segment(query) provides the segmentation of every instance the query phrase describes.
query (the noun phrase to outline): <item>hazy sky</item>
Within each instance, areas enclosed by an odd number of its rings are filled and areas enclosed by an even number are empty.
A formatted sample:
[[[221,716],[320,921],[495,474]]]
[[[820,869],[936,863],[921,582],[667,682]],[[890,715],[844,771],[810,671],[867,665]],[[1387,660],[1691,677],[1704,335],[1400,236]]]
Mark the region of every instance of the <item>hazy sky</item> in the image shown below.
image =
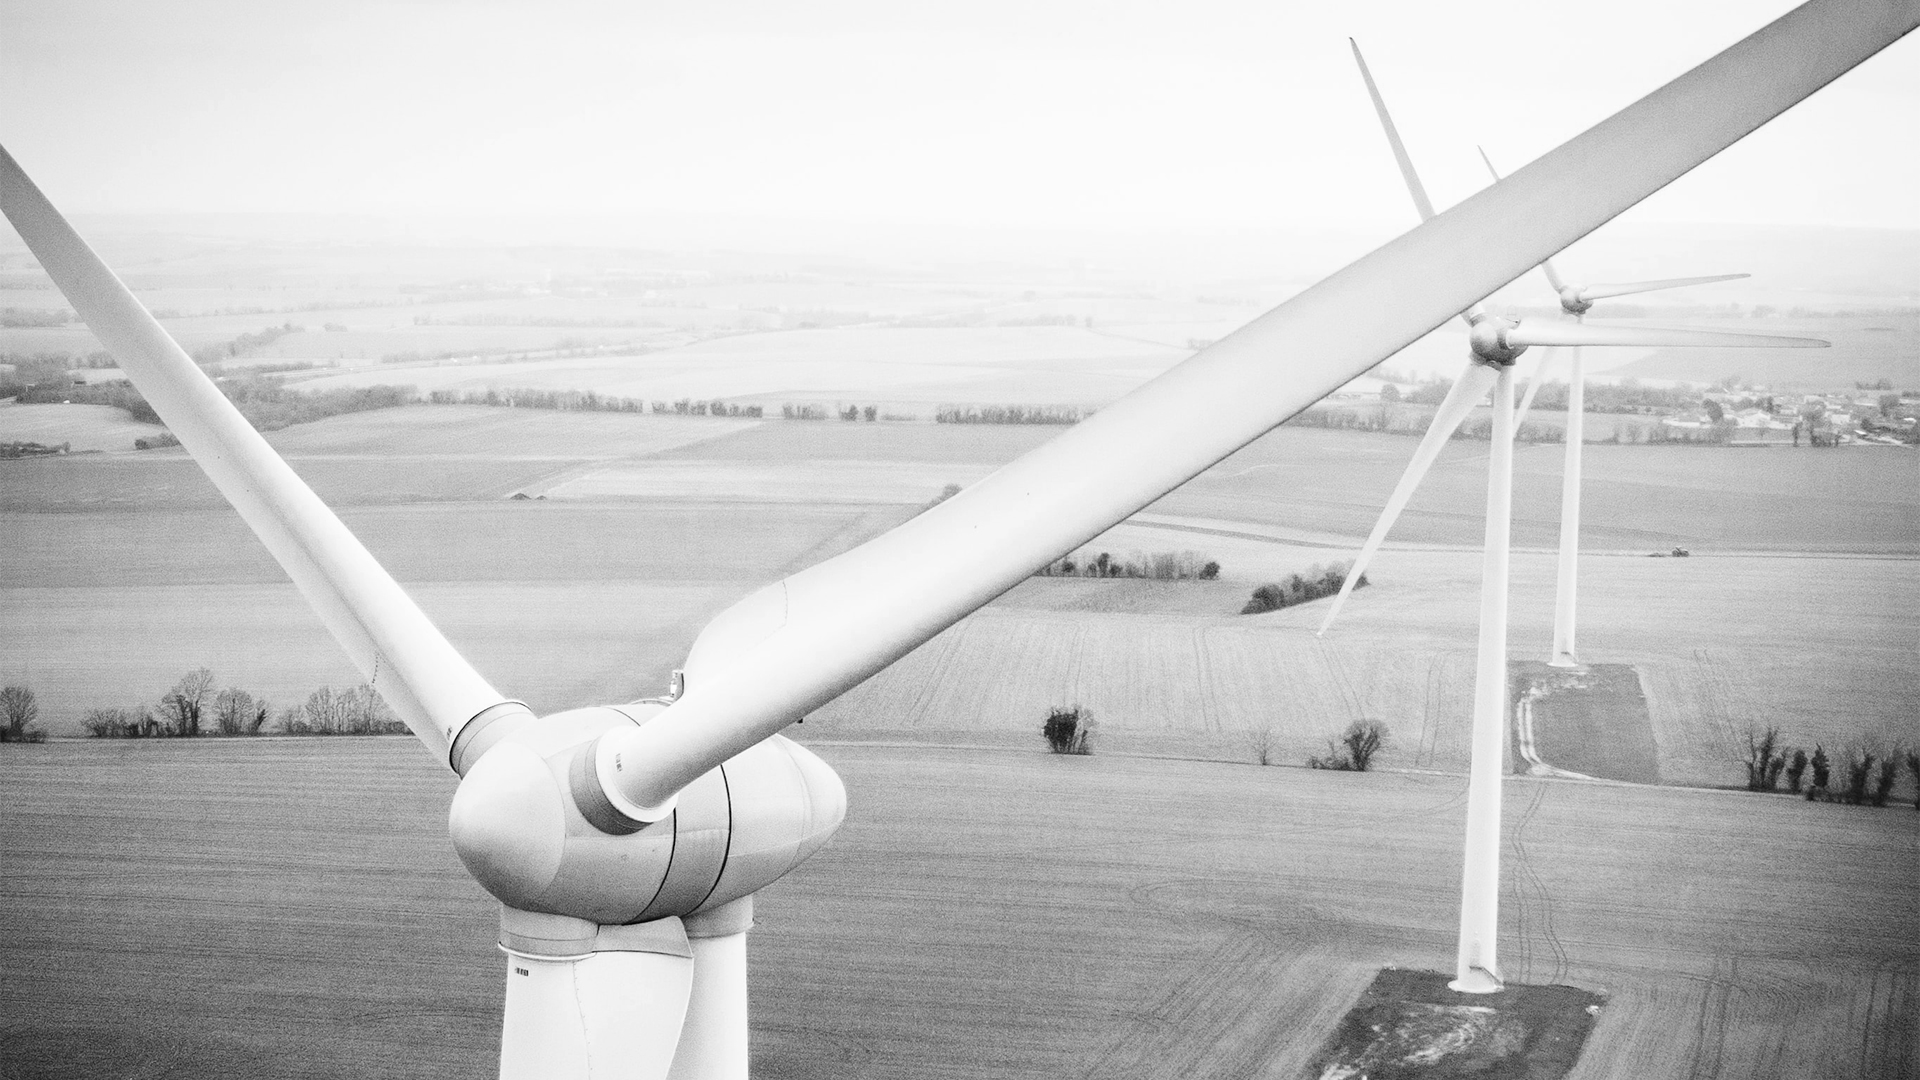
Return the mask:
[[[1449,205],[1486,183],[1472,146],[1480,140],[1508,170],[1537,156],[1786,10],[1775,0],[1620,0],[1604,5],[1511,0],[1465,4],[1210,1],[1178,4],[770,0],[730,3],[294,0],[5,0],[0,9],[0,138],[69,212],[220,210],[385,213],[682,212],[953,225],[1178,228],[1411,225],[1412,217],[1344,41],[1358,36],[1439,205]],[[1634,212],[1639,220],[1819,223],[1920,228],[1920,34],[1900,43]]]

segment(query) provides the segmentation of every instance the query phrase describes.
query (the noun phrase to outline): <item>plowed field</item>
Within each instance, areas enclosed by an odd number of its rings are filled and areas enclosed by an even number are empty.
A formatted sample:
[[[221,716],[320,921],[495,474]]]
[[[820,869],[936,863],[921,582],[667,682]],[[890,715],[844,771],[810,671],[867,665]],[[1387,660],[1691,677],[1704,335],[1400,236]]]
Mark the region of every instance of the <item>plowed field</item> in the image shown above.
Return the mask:
[[[836,842],[759,898],[752,950],[753,1075],[765,1078],[1294,1077],[1382,966],[1443,968],[1451,962],[1464,780],[1434,775],[1349,775],[1155,759],[815,744],[846,780],[853,809]],[[493,948],[495,907],[465,876],[443,832],[452,778],[405,739],[5,747],[9,798],[0,803],[0,940],[4,940],[0,1053],[11,1075],[56,1078],[125,1075],[281,1078],[483,1076],[493,1073],[505,966]],[[1501,963],[1509,979],[1573,985],[1607,995],[1574,1080],[1839,1076],[1897,1080],[1920,1068],[1913,1023],[1920,956],[1913,812],[1824,806],[1741,794],[1513,778],[1508,784]]]

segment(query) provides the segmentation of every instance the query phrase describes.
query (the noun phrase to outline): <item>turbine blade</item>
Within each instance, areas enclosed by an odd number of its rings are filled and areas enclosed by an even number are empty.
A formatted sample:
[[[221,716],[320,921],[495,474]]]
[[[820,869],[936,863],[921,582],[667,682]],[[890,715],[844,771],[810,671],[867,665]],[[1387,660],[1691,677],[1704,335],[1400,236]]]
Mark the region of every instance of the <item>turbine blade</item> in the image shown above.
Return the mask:
[[[1751,274],[1739,273],[1734,274],[1655,280],[1626,283],[1598,284],[1583,286],[1578,290],[1580,299],[1591,300],[1719,282],[1748,278]]]
[[[1435,217],[1435,212],[1366,63],[1354,39],[1350,38],[1350,46],[1394,156],[1416,208],[1423,222]]]
[[[1484,364],[1470,363],[1439,406],[1413,457],[1388,500],[1379,518],[1349,569],[1341,589],[1329,608],[1316,634],[1324,634],[1331,625],[1398,517],[1445,446],[1476,405],[1484,399],[1497,380],[1498,370]]]
[[[1825,348],[1831,344],[1824,339],[1777,335],[1764,335],[1649,327],[1625,327],[1546,321],[1523,320],[1504,332],[1501,337],[1509,346],[1609,346],[1731,347],[1754,348]]]
[[[361,672],[428,748],[446,760],[454,737],[468,720],[504,700],[457,652],[363,546],[227,400],[76,233],[4,149],[0,147],[0,208],[75,310],[112,353],[134,385],[278,561]]]
[[[1349,43],[1390,146],[1416,208],[1423,222],[1433,219],[1435,212],[1366,63],[1354,39],[1350,38]],[[1470,329],[1481,312],[1480,305],[1476,302],[1461,311],[1460,316]]]
[[[1539,265],[1548,280],[1550,285],[1556,294],[1562,292],[1566,286],[1549,259],[1543,259]],[[1502,179],[1501,175],[1490,159],[1483,147],[1476,146],[1483,161],[1496,183]]]
[[[1517,434],[1539,390],[1546,380],[1547,375],[1554,367],[1559,358],[1558,349],[1544,352],[1527,386],[1523,398],[1515,413],[1513,427]]]
[[[1060,556],[1095,537],[1659,189],[1913,29],[1920,20],[1920,0],[1812,0],[1517,172],[1298,295],[967,490],[866,544],[769,587],[758,600],[772,615],[750,633],[738,633],[704,679],[690,680],[683,696],[643,727],[621,730],[600,739],[591,780],[630,807],[658,807],[703,772],[858,684]]]

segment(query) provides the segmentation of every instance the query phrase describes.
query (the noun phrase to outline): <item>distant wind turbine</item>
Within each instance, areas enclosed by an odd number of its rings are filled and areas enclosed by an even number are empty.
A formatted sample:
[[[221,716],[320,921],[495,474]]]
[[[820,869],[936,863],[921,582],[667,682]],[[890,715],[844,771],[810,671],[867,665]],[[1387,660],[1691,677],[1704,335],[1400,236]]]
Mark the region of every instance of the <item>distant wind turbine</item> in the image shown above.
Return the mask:
[[[1584,430],[1584,379],[1580,346],[1569,347],[1567,422],[1562,495],[1551,666],[1567,668],[1578,667],[1575,640],[1578,547]],[[1549,259],[1539,265],[1557,296],[1563,312],[1579,323],[1599,299],[1741,279],[1751,276],[1743,273],[1635,282],[1570,286],[1563,281]],[[1527,414],[1558,352],[1546,353],[1528,386],[1516,416],[1515,429]],[[1497,185],[1502,178],[1483,148],[1476,148]]]
[[[1474,993],[1495,992],[1503,986],[1497,963],[1500,809],[1507,708],[1507,629],[1512,470],[1515,411],[1512,377],[1513,362],[1530,346],[1626,345],[1630,346],[1767,347],[1824,347],[1827,342],[1811,339],[1653,328],[1592,327],[1580,322],[1511,320],[1490,314],[1477,302],[1460,314],[1469,327],[1469,359],[1446,396],[1318,630],[1324,635],[1398,516],[1455,430],[1491,389],[1493,398],[1478,647],[1476,664],[1460,932],[1453,989]],[[1423,221],[1434,218],[1434,210],[1356,42],[1349,43],[1413,202]],[[1631,286],[1595,286],[1590,288],[1641,291],[1657,282]],[[1591,303],[1575,289],[1572,303]]]

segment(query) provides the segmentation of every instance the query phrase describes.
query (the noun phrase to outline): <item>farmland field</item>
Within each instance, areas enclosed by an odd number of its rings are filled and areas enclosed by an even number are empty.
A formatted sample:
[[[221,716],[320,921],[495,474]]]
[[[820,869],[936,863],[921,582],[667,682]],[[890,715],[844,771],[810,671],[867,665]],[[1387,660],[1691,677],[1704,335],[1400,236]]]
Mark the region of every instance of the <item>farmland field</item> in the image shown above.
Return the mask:
[[[1032,579],[793,728],[848,778],[852,815],[837,842],[762,897],[753,947],[756,1076],[1293,1076],[1381,966],[1446,967],[1452,951],[1486,443],[1453,442],[1333,632],[1315,637],[1324,602],[1252,617],[1236,613],[1254,586],[1351,555],[1414,448],[1411,438],[1283,426],[1083,548],[1083,554],[1192,550],[1223,565],[1218,582]],[[1048,272],[1042,287],[1003,268],[878,273],[739,255],[541,248],[270,246],[133,237],[101,247],[190,349],[294,325],[231,362],[326,361],[280,377],[301,388],[398,383],[458,391],[521,387],[762,404],[768,421],[428,405],[339,417],[268,436],[480,670],[540,712],[660,692],[706,620],[751,589],[849,548],[915,513],[947,484],[970,484],[1061,429],[772,420],[783,403],[860,404],[923,418],[939,403],[1102,405],[1227,332],[1295,287],[1287,273],[1161,289],[1082,265]],[[1920,744],[1920,491],[1911,450],[1589,446],[1581,654],[1639,688],[1646,714],[1618,752],[1661,786],[1508,778],[1502,949],[1510,979],[1573,984],[1609,995],[1575,1078],[1920,1074],[1915,814],[1704,790],[1738,785],[1748,732],[1775,725],[1788,743],[1842,749]],[[0,1074],[32,1076],[481,1076],[493,1072],[502,986],[493,910],[444,842],[451,778],[408,740],[213,740],[0,747],[8,797],[0,802]],[[35,688],[45,729],[74,736],[87,708],[147,703],[196,666],[281,706],[361,680],[281,573],[180,450],[137,453],[110,415],[48,405],[105,453],[0,463],[0,681]],[[1656,380],[1712,372],[1823,386],[1912,372],[1913,319],[1816,315],[1729,321],[1738,330],[1832,333],[1826,353],[1592,353],[1591,371]],[[1543,659],[1551,610],[1561,447],[1519,451],[1511,655]],[[1256,742],[1291,766],[1359,717],[1389,725],[1384,771],[1364,776],[1253,766]],[[1092,758],[1040,754],[1040,717],[1077,702],[1097,718]],[[93,335],[73,324],[0,328],[0,352],[91,351]],[[1463,344],[1452,323],[1386,362],[1393,371],[1453,375]],[[40,312],[60,303],[5,240],[4,305]],[[0,406],[0,426],[42,419]]]
[[[1387,767],[1464,771],[1473,678],[1479,556],[1464,552],[1388,551],[1369,574],[1377,584],[1356,592],[1334,630],[1317,638],[1324,602],[1257,616],[1232,615],[1249,593],[1246,581],[1209,584],[1035,579],[823,709],[811,722],[822,734],[1018,746],[1038,742],[1038,720],[1052,707],[1078,703],[1094,711],[1097,744],[1113,750],[1251,761],[1253,735],[1265,731],[1277,761],[1301,762],[1353,719],[1383,720],[1394,734]],[[1911,612],[1920,601],[1920,579],[1904,561],[1754,557],[1686,560],[1605,557],[1589,559],[1583,573],[1582,658],[1635,665],[1646,685],[1661,778],[1668,784],[1739,784],[1747,731],[1775,725],[1795,745],[1913,745],[1920,737],[1911,708],[1920,695]],[[1510,649],[1517,659],[1545,659],[1551,637],[1553,558],[1542,553],[1515,558]],[[1317,556],[1295,549],[1296,569]]]
[[[133,421],[124,410],[100,405],[48,404],[29,405],[0,403],[0,442],[35,442],[51,446],[68,443],[73,451],[109,451],[132,450],[135,439],[154,435],[164,430],[159,426]]]
[[[850,327],[729,336],[650,354],[431,366],[389,365],[301,380],[303,389],[410,383],[422,390],[475,391],[489,388],[592,389],[604,395],[652,400],[720,398],[775,406],[785,401],[885,403],[925,414],[942,401],[1095,405],[1111,401],[1185,356],[1191,350],[1060,326],[954,329]]]
[[[1293,1077],[1380,967],[1444,968],[1451,960],[1463,781],[1458,776],[1330,773],[1144,758],[840,744],[813,744],[847,781],[852,813],[834,843],[758,898],[752,944],[753,1069],[757,1077]],[[452,778],[407,739],[5,747],[11,797],[0,805],[0,930],[7,938],[0,1051],[11,1075],[56,1078],[108,1075],[306,1077],[488,1076],[494,1071],[504,965],[493,947],[495,906],[465,875],[443,833]],[[1895,1080],[1920,1068],[1911,1020],[1920,954],[1912,812],[1832,807],[1739,794],[1510,778],[1501,960],[1509,979],[1581,986],[1607,996],[1572,1080],[1830,1075]]]
[[[848,547],[903,519],[950,483],[968,483],[1058,432],[1058,428],[768,421],[422,406],[345,416],[273,433],[274,442],[495,682],[544,710],[655,692],[707,618],[756,586]],[[1115,553],[1192,550],[1223,564],[1219,583],[1036,579],[819,713],[820,730],[867,737],[1025,746],[1046,708],[1076,701],[1096,711],[1103,745],[1118,750],[1244,760],[1252,734],[1266,729],[1279,760],[1301,761],[1350,718],[1383,719],[1399,741],[1389,766],[1459,769],[1470,679],[1483,444],[1454,443],[1339,627],[1314,639],[1322,604],[1253,618],[1235,615],[1254,585],[1348,556],[1412,447],[1405,437],[1282,427],[1083,550]],[[1920,533],[1907,450],[1811,451],[1591,446],[1581,640],[1588,659],[1635,665],[1645,685],[1662,778],[1670,783],[1731,784],[1748,728],[1778,725],[1791,742],[1913,744],[1920,581],[1910,557]],[[49,730],[74,734],[86,708],[155,700],[181,672],[200,666],[281,704],[356,679],[282,575],[182,453],[165,451],[1,463],[0,518],[13,556],[0,565],[0,596],[8,611],[0,676],[35,686]],[[1523,451],[1513,608],[1515,657],[1538,657],[1550,616],[1558,447]],[[1677,543],[1695,548],[1691,560],[1644,558]]]
[[[683,504],[667,508],[555,506],[534,501],[349,510],[341,516],[478,668],[542,711],[659,692],[707,618],[758,584],[827,557],[899,521],[904,513],[891,507],[789,507],[777,517],[721,504]],[[154,700],[184,671],[202,666],[283,706],[320,687],[361,681],[286,578],[231,512],[145,511],[127,513],[0,515],[0,525],[20,546],[0,567],[0,592],[10,616],[0,633],[8,679],[36,687],[44,725],[57,733],[76,734],[86,708]]]

